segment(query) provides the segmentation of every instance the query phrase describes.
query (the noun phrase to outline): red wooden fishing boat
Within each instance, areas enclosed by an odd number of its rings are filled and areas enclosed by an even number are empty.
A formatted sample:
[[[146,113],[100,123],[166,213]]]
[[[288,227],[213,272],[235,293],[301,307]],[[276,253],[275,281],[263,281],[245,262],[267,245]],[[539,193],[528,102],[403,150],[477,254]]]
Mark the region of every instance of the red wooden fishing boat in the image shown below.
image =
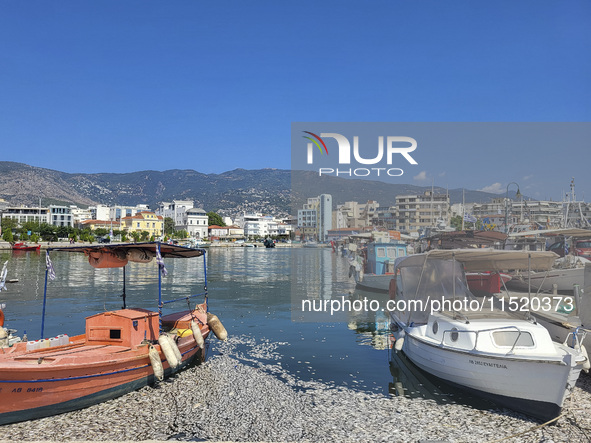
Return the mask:
[[[11,347],[0,349],[0,425],[53,415],[86,407],[131,392],[183,369],[204,358],[204,341],[212,328],[218,337],[224,339],[225,331],[215,316],[207,312],[207,285],[202,293],[162,302],[161,279],[166,272],[162,258],[173,257],[204,257],[205,250],[152,242],[146,243],[65,248],[56,248],[52,250],[85,253],[94,267],[120,266],[128,261],[146,262],[156,257],[158,264],[158,312],[140,308],[126,308],[124,284],[123,309],[100,313],[86,318],[86,334],[70,337],[64,335],[47,339],[17,343]],[[164,316],[162,310],[164,304],[176,301],[187,301],[194,297],[203,297],[204,301],[192,309]],[[54,274],[48,250],[46,280]]]
[[[15,251],[39,251],[40,249],[40,245],[27,245],[26,243],[22,242],[12,243],[12,250]]]

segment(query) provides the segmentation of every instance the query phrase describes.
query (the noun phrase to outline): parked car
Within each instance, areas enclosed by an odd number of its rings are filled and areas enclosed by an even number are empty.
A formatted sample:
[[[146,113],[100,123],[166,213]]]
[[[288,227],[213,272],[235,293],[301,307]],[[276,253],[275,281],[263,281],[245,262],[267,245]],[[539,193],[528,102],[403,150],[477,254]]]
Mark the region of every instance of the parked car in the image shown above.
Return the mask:
[[[97,239],[98,243],[110,243],[111,240],[110,237],[106,236],[104,237],[100,237]]]
[[[591,239],[580,239],[572,241],[572,251],[570,247],[567,252],[577,256],[581,256],[591,260]],[[547,247],[547,250],[557,253],[561,257],[565,257],[565,243],[563,240],[556,242]]]
[[[575,244],[575,255],[581,256],[590,260],[591,260],[591,239],[587,239],[583,240],[577,240]]]

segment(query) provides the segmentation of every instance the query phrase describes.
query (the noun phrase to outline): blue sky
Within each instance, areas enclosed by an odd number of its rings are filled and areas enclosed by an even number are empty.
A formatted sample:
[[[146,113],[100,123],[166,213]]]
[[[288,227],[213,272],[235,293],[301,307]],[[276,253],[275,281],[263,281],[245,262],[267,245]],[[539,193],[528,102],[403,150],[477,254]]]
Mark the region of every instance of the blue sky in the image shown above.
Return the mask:
[[[587,1],[417,1],[229,2],[81,1],[56,1],[0,2],[0,159],[69,172],[130,172],[140,170],[192,169],[211,174],[238,168],[290,168],[291,122],[590,122],[591,115],[591,3]],[[486,173],[477,157],[449,146],[449,160],[430,161],[426,152],[420,170],[404,177],[407,183],[441,186],[504,190],[508,182],[518,182],[528,196],[559,199],[574,175],[579,196],[590,200],[589,147],[559,146],[559,155],[527,146],[513,159],[513,152],[487,153]]]

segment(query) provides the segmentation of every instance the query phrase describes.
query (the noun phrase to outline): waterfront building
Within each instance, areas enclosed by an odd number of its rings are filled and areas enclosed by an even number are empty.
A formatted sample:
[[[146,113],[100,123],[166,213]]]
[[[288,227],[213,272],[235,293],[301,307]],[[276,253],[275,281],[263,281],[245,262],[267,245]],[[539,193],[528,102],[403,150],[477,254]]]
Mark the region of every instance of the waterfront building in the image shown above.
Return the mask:
[[[104,205],[100,204],[95,205],[97,206],[90,206],[89,208],[91,212],[91,218],[95,220],[102,220],[106,221],[109,220],[110,214],[110,210],[109,206]]]
[[[157,238],[163,235],[163,217],[152,212],[144,211],[146,212],[140,212],[132,216],[121,218],[121,229],[126,231],[129,233],[146,231],[149,235]]]
[[[16,221],[20,225],[29,222],[33,222],[37,224],[49,223],[50,220],[49,215],[49,209],[45,207],[8,206],[2,212],[2,218],[9,218]]]
[[[161,202],[158,209],[156,210],[156,214],[161,216],[164,218],[168,217],[174,220],[175,229],[180,230],[180,227],[184,225],[185,218],[185,214],[187,210],[194,208],[194,200],[173,200],[173,202]]]
[[[108,220],[119,220],[124,217],[133,216],[140,212],[149,211],[149,206],[144,204],[140,204],[135,206],[127,206],[117,205],[109,207],[109,215]]]
[[[322,194],[317,197],[309,198],[306,204],[303,205],[303,209],[298,210],[298,227],[305,240],[316,240],[320,242],[327,241],[328,230],[332,229],[332,196],[329,194]]]
[[[82,221],[92,219],[92,213],[90,208],[84,209],[80,208],[75,205],[70,205],[70,210],[73,218],[73,222],[74,226],[79,226]]]
[[[444,224],[449,225],[450,219],[449,215],[450,203],[449,195],[445,194],[436,194],[431,191],[426,191],[422,194],[409,194],[396,196],[396,228],[400,231],[408,234],[423,231],[427,228],[433,227]]]
[[[358,228],[372,226],[377,222],[379,203],[369,199],[366,203],[361,204],[354,201],[349,201],[337,206],[334,216],[334,227],[338,229],[341,228]]]
[[[264,215],[260,213],[248,213],[244,212],[236,218],[236,224],[244,230],[244,236],[248,238],[262,237],[277,236],[279,231],[278,225],[279,223],[272,215]]]
[[[67,206],[49,205],[49,223],[55,226],[70,227],[74,228],[74,219],[71,212],[71,207]]]
[[[204,239],[208,237],[208,217],[206,211],[200,208],[192,208],[186,210],[182,219],[182,223],[177,227],[181,230],[185,230],[191,238],[198,239]]]
[[[83,220],[76,225],[81,229],[85,229],[87,228],[93,231],[99,228],[103,228],[110,232],[113,230],[121,230],[121,225],[120,221],[104,220],[99,220],[90,219],[86,220]]]

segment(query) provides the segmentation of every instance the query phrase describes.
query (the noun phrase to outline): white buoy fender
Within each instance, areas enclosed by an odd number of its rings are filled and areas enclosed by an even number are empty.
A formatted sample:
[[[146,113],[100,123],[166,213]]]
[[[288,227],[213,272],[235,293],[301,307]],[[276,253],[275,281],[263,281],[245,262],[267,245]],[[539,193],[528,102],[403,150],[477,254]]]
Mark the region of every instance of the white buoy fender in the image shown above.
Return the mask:
[[[402,348],[404,343],[404,337],[399,337],[395,342],[394,347],[396,351],[401,351]]]
[[[581,345],[581,351],[584,356],[586,359],[584,363],[583,364],[583,369],[582,369],[585,373],[589,373],[589,369],[591,368],[591,362],[590,362],[588,354],[584,345]]]
[[[182,364],[182,356],[179,349],[174,337],[171,336],[167,334],[167,336],[171,344],[171,346],[176,357],[180,365],[181,362]]]
[[[149,356],[151,364],[154,374],[158,381],[162,381],[164,377],[164,373],[162,364],[159,353],[151,343],[149,346]]]
[[[197,322],[193,320],[191,322],[191,329],[196,342],[198,346],[199,347],[203,349],[204,345],[204,340],[199,326]]]
[[[179,362],[172,347],[171,342],[167,335],[163,334],[158,338],[158,342],[170,367],[173,369],[179,366]]]
[[[209,312],[207,314],[207,323],[218,339],[223,341],[226,340],[228,335],[226,330],[217,316]]]

